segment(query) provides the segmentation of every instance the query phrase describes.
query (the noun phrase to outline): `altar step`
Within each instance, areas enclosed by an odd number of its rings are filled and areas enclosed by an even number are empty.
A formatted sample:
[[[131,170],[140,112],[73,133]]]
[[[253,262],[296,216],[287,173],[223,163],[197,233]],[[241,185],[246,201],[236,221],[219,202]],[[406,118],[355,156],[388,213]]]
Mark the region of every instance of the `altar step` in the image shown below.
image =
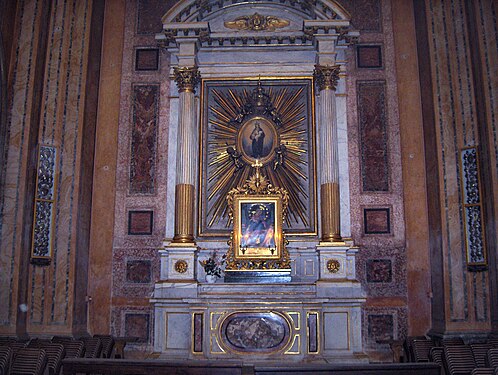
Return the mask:
[[[440,367],[434,363],[407,363],[385,364],[295,364],[288,366],[282,365],[270,365],[244,364],[239,362],[221,361],[168,361],[156,359],[144,360],[104,359],[67,358],[63,360],[63,375],[69,375],[98,373],[104,375],[116,374],[127,375],[168,375],[172,374],[195,375],[289,375],[308,374],[351,375],[355,374],[370,375],[440,375]]]

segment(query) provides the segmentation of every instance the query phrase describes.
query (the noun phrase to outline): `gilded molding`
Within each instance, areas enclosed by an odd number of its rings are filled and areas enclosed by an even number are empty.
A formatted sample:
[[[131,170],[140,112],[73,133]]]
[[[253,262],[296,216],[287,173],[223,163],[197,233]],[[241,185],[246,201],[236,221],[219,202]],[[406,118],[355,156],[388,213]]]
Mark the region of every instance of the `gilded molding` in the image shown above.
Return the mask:
[[[321,185],[321,210],[322,232],[322,241],[327,242],[339,242],[343,240],[340,234],[340,212],[339,189],[339,183],[327,183]]]
[[[338,65],[331,66],[327,65],[322,65],[316,64],[313,74],[314,80],[317,87],[319,91],[326,90],[335,90],[337,86],[339,80],[340,66]]]
[[[200,83],[201,78],[200,73],[197,67],[193,66],[194,67],[184,67],[180,68],[176,67],[174,69],[174,79],[177,85],[180,92],[191,92],[195,93],[196,86]]]
[[[290,22],[287,20],[273,16],[263,16],[256,12],[252,15],[248,16],[241,16],[236,18],[232,21],[226,21],[223,25],[227,28],[239,30],[264,31],[273,31],[277,28],[282,28],[288,26]]]
[[[194,196],[194,186],[189,184],[178,184],[175,188],[175,234],[172,243],[194,243],[194,227],[193,218]]]

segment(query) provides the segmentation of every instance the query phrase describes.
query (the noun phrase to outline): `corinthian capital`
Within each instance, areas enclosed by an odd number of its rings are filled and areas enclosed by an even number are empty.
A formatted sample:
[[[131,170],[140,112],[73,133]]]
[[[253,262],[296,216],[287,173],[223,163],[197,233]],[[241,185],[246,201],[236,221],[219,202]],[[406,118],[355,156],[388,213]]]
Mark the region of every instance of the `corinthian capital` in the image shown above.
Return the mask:
[[[178,86],[179,92],[195,92],[196,87],[199,83],[201,77],[198,69],[195,65],[194,67],[190,67],[174,68],[174,79]]]
[[[340,65],[331,66],[325,65],[320,65],[316,64],[313,74],[315,83],[319,91],[325,90],[327,89],[331,90],[335,90],[339,79]]]

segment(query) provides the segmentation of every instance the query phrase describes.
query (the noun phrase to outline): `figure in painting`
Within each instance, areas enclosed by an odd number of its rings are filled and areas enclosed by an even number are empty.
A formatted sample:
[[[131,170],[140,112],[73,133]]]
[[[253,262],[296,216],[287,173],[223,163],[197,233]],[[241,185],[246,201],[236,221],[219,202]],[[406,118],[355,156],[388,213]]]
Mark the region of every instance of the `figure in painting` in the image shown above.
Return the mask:
[[[254,204],[249,208],[248,213],[249,223],[245,229],[242,240],[242,246],[253,247],[275,247],[274,232],[273,224],[268,223],[269,215],[269,209],[263,204]]]
[[[255,127],[250,136],[250,138],[252,142],[252,156],[257,159],[261,157],[263,154],[263,150],[264,140],[265,134],[260,125],[259,122],[255,122]]]

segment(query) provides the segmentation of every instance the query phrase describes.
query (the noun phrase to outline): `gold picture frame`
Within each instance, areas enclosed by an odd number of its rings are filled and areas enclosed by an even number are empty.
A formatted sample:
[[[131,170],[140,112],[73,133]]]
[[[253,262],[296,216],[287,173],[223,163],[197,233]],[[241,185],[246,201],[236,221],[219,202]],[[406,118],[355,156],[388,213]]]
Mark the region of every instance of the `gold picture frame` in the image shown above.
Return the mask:
[[[236,196],[234,200],[235,209],[234,214],[234,234],[233,239],[235,255],[235,259],[280,259],[281,253],[283,246],[282,227],[283,223],[282,206],[281,198],[277,196],[251,195],[253,196]]]

